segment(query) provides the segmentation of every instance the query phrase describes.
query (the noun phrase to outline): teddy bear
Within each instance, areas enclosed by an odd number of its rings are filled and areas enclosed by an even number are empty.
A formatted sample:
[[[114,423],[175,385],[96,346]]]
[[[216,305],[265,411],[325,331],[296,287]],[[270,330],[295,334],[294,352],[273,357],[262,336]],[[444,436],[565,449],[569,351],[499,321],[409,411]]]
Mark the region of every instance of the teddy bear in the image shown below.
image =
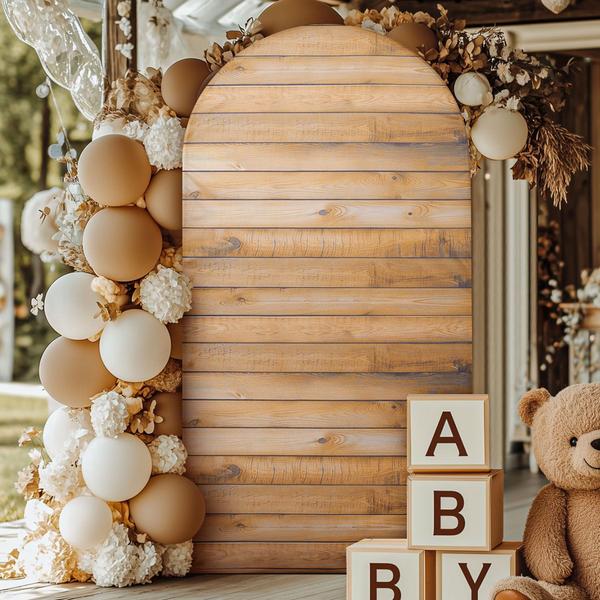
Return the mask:
[[[526,564],[533,578],[513,577],[500,581],[490,597],[495,600],[600,600],[600,383],[571,385],[554,397],[545,389],[532,390],[525,394],[520,401],[519,410],[522,420],[531,428],[533,451],[540,467],[550,483],[539,492],[530,509],[524,535],[524,553]]]

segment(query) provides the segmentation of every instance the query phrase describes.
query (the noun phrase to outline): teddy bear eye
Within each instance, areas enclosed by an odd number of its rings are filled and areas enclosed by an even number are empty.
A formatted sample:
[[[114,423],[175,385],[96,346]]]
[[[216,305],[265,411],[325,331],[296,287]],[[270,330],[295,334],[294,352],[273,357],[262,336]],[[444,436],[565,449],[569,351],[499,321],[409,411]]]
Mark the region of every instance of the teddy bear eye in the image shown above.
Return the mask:
[[[570,440],[570,444],[573,448],[574,447],[577,445],[578,439],[577,437],[572,437]]]

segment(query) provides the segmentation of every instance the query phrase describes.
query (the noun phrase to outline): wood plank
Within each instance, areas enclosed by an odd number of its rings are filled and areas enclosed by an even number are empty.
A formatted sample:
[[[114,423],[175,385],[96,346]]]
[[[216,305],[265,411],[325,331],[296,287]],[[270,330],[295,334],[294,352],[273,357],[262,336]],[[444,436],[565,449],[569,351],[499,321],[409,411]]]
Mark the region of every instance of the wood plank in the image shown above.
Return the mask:
[[[444,91],[439,85],[324,85],[281,85],[259,86],[255,85],[239,86],[222,84],[223,78],[215,77],[202,93],[194,109],[194,113],[289,113],[306,112],[313,113],[382,112],[439,114],[458,114],[459,110],[455,100],[447,87]]]
[[[406,452],[406,431],[402,429],[334,429],[322,428],[318,429],[298,428],[185,428],[183,435],[184,442],[190,455],[217,456],[234,456],[244,454],[250,456],[295,456],[299,455],[314,456],[404,456]],[[244,512],[239,509],[233,509],[234,512]]]
[[[346,457],[296,456],[292,457],[276,456],[245,456],[192,456],[188,457],[186,475],[199,484],[248,484],[271,485],[293,484],[298,485],[405,485],[407,477],[405,457]]]
[[[470,176],[468,172],[408,172],[398,171],[364,172],[349,171],[341,173],[321,172],[276,172],[236,172],[224,177],[222,173],[210,173],[189,171],[186,166],[183,176],[183,199],[218,200],[263,200],[276,199],[288,201],[317,199],[322,202],[326,199],[333,200],[470,200]],[[194,226],[192,222],[185,221],[188,216],[184,213],[184,227]],[[231,206],[223,205],[222,210],[230,210]],[[236,226],[228,221],[223,226]],[[446,222],[445,227],[453,227]]]
[[[412,289],[355,288],[351,289],[329,288],[197,288],[193,290],[191,315],[316,315],[405,315],[471,315],[471,290],[467,288],[457,289],[430,288]]]
[[[313,486],[295,485],[266,486],[250,485],[200,485],[206,501],[207,514],[247,513],[260,514],[270,514],[274,513],[285,514],[360,515],[373,514],[406,515],[406,486],[335,486],[317,485]]]
[[[363,538],[406,538],[406,526],[403,519],[396,515],[340,515],[234,514],[219,515],[208,514],[195,541],[216,542],[345,542],[352,543]]]
[[[287,428],[356,427],[358,423],[363,428],[390,428],[394,429],[406,427],[406,410],[405,403],[400,401],[340,401],[334,402],[277,400],[273,401],[257,400],[204,400],[188,400],[183,405],[183,422],[185,427],[201,427],[205,428],[226,427],[272,427]]]
[[[184,320],[184,342],[263,343],[291,342],[298,343],[417,343],[429,344],[441,342],[469,342],[472,337],[471,316],[408,316],[404,317],[370,316],[336,316],[332,317],[272,316],[260,317],[232,316],[216,317],[186,316]],[[410,349],[407,352],[418,352],[418,348]],[[193,347],[188,349],[194,351]]]
[[[472,363],[472,344],[369,344],[365,343],[347,344],[330,344],[326,343],[310,344],[285,343],[279,344],[259,344],[233,343],[229,344],[189,343],[184,346],[185,350],[183,364],[185,371],[235,372],[240,370],[258,372],[370,372],[451,372],[459,370],[470,370]]]
[[[287,113],[205,114],[195,114],[187,126],[184,161],[187,166],[188,144],[201,142],[243,143],[247,142],[258,143],[284,140],[292,143],[329,141],[338,142],[443,143],[454,142],[458,144],[466,144],[464,121],[460,115],[443,114],[429,115],[423,120],[419,114],[377,113]]]
[[[192,569],[193,573],[277,572],[279,570],[286,573],[293,572],[345,572],[346,552],[347,543],[288,543],[232,542],[218,543],[194,543],[194,559]],[[319,592],[314,598],[321,598]]]
[[[285,287],[412,288],[419,287],[462,288],[471,286],[471,259],[407,259],[313,258],[290,258],[286,259],[270,258],[184,258],[184,267],[194,286],[213,287]]]
[[[422,58],[415,56],[326,56],[252,56],[242,53],[237,59],[226,64],[219,72],[221,76],[212,85],[217,88],[223,81],[230,85],[353,84],[433,85],[440,86],[445,85],[439,76]]]
[[[183,251],[186,256],[205,257],[270,257],[277,258],[300,257],[385,257],[389,258],[448,257],[467,258],[471,256],[471,230],[467,228],[459,229],[318,229],[253,229],[227,228],[223,229],[186,229],[183,233]]]
[[[276,142],[274,143],[213,143],[203,143],[189,144],[186,150],[186,170],[193,171],[224,172],[251,171],[266,172],[272,171],[287,172],[309,171],[343,172],[352,171],[378,171],[393,170],[398,172],[425,171],[463,172],[469,169],[468,154],[457,151],[457,144],[427,143],[297,143]]]
[[[408,374],[374,373],[353,374],[345,373],[275,373],[226,373],[184,373],[183,384],[183,396],[187,399],[253,399],[278,400],[282,399],[325,400],[405,400],[408,393],[471,393],[471,374],[463,371],[452,373],[412,373]]]

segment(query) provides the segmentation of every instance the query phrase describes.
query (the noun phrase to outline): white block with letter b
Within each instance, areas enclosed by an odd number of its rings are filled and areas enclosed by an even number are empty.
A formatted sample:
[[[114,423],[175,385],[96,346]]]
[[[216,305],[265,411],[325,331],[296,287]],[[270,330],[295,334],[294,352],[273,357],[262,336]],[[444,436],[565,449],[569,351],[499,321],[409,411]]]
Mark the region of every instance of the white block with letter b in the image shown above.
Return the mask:
[[[429,471],[442,472],[484,472],[490,470],[489,429],[489,400],[487,395],[439,395],[409,395],[407,399],[408,443],[408,471],[413,472],[425,472]]]
[[[503,483],[504,479],[502,470],[484,474],[443,475],[423,474],[411,474],[408,479],[408,542],[410,548],[432,550],[449,548],[473,551],[490,550],[502,542],[503,530]]]

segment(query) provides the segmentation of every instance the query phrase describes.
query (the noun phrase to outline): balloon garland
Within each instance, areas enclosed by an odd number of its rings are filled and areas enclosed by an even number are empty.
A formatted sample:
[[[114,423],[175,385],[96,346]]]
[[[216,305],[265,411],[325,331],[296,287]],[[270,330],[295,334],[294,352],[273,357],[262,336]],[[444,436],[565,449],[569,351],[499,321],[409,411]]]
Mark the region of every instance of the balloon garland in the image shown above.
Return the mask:
[[[186,575],[192,564],[192,539],[204,520],[205,502],[197,487],[183,476],[187,454],[181,440],[181,332],[178,323],[191,304],[191,283],[182,270],[180,244],[182,186],[181,161],[184,127],[199,95],[220,68],[261,37],[300,25],[344,23],[332,8],[316,0],[280,0],[236,32],[229,32],[225,45],[212,44],[204,59],[186,59],[171,66],[164,75],[153,69],[145,76],[136,72],[115,83],[95,123],[94,138],[69,173],[66,196],[54,218],[59,253],[77,272],[61,277],[49,290],[45,301],[48,320],[61,336],[46,349],[40,365],[40,377],[49,394],[64,405],[48,419],[42,437],[44,448],[31,450],[32,463],[19,476],[18,486],[28,500],[26,517],[31,527],[20,550],[14,553],[8,572],[24,573],[40,581],[94,580],[99,585],[123,586],[148,582],[156,575]],[[437,20],[425,13],[404,13],[393,7],[379,11],[351,11],[344,24],[367,28],[391,37],[422,56],[454,91],[470,134],[474,171],[482,155],[495,159],[517,158],[514,175],[538,184],[560,205],[574,171],[587,166],[587,148],[581,139],[552,122],[550,113],[563,107],[568,71],[509,48],[500,32],[493,29],[468,34],[462,22],[450,21],[442,7]],[[29,429],[20,442],[34,444],[40,433]],[[551,154],[560,140],[564,143],[558,165]]]

